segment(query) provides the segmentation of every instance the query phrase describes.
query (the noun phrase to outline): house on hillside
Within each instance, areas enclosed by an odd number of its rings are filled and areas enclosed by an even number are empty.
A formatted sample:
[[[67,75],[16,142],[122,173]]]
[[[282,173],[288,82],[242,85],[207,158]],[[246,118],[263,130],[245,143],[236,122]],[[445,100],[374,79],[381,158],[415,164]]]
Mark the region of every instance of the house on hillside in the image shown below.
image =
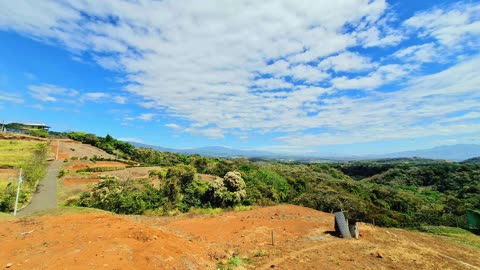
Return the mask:
[[[15,123],[10,123],[6,125],[7,130],[8,129],[25,130],[31,131],[36,130],[41,130],[48,131],[50,127],[46,125],[42,124],[33,124]]]
[[[41,137],[47,137],[48,135],[48,131],[50,127],[44,124],[29,124],[19,123],[13,122],[15,123],[11,123],[4,125],[3,130],[9,132],[21,133],[28,134]]]

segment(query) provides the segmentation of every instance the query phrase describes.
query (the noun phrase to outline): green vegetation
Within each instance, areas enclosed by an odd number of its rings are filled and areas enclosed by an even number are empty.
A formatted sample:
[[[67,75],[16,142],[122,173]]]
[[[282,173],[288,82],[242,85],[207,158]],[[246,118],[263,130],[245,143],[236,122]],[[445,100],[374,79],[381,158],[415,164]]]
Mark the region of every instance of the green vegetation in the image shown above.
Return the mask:
[[[25,160],[29,158],[32,155],[36,145],[39,143],[34,141],[12,140],[0,140],[0,166],[15,167],[21,167]]]
[[[242,265],[243,263],[242,259],[238,258],[240,257],[233,256],[233,257],[229,259],[228,263],[229,265],[238,266]]]
[[[445,237],[450,240],[455,242],[478,248],[480,248],[480,242],[478,238],[474,237],[473,238],[474,234],[464,229],[451,227],[441,226],[422,226],[417,230],[424,232]]]
[[[161,152],[151,149],[139,148],[122,152],[133,162],[143,165],[163,166],[165,169],[150,172],[149,180],[141,181],[121,181],[110,179],[97,184],[90,193],[83,195],[76,203],[80,205],[99,208],[121,213],[141,213],[146,212],[168,214],[193,211],[215,207],[237,209],[254,205],[269,205],[281,203],[294,203],[327,212],[347,210],[349,218],[384,226],[403,227],[418,227],[426,225],[447,226],[467,228],[465,215],[467,210],[480,209],[480,163],[460,163],[422,159],[390,159],[355,162],[302,164],[261,161],[253,161],[242,158],[232,160]],[[223,178],[212,182],[205,182],[195,178],[196,172],[214,175]],[[69,134],[73,138],[79,138],[85,141],[93,136],[82,133]],[[152,187],[152,178],[160,181],[160,187]],[[112,138],[99,139],[115,145],[116,140]]]
[[[34,143],[26,141],[0,141],[0,164],[4,166],[12,166],[12,168],[23,168],[23,182],[21,186],[19,197],[19,204],[20,206],[28,201],[36,188],[39,180],[46,174],[46,165],[47,145],[44,143]],[[3,181],[2,185],[0,185],[0,212],[11,212],[14,208],[17,186],[17,178],[13,181]],[[13,151],[14,153],[6,156],[14,156],[14,162],[12,162],[8,159],[5,161],[4,151]]]
[[[10,130],[14,130],[31,135],[33,136],[45,138],[48,137],[49,133],[46,129],[38,129],[34,127],[31,127],[31,126],[19,123],[8,123],[10,124],[6,124],[5,127]]]
[[[480,164],[480,157],[474,157],[476,158],[472,158],[462,161],[462,163],[475,163]]]
[[[118,167],[88,167],[84,169],[80,169],[76,170],[77,173],[88,172],[103,172],[112,171],[123,170],[126,168],[122,166],[120,168],[120,166]]]
[[[120,158],[124,158],[131,157],[134,153],[135,147],[129,143],[117,140],[108,134],[104,137],[98,137],[94,134],[82,132],[50,132],[51,136],[69,138],[87,144],[97,147],[105,151],[110,154],[118,154]]]
[[[65,169],[63,169],[59,171],[57,177],[57,178],[61,178],[67,174],[68,174],[69,171]]]
[[[46,130],[32,130],[31,129],[30,134],[37,137],[47,138],[48,136],[48,131]]]

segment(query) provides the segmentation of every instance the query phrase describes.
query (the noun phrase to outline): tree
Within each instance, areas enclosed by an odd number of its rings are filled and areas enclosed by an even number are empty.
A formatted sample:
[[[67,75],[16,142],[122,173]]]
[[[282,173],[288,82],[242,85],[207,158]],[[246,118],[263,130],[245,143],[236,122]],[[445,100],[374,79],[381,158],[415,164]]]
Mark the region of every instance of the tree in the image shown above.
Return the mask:
[[[236,171],[231,172],[227,172],[223,179],[219,179],[209,185],[209,193],[211,201],[214,206],[227,207],[231,207],[235,205],[241,204],[247,195],[246,190],[246,185],[240,173]]]
[[[189,165],[187,165],[179,164],[168,169],[166,176],[167,179],[176,178],[179,183],[182,190],[194,181],[196,172],[195,168]]]

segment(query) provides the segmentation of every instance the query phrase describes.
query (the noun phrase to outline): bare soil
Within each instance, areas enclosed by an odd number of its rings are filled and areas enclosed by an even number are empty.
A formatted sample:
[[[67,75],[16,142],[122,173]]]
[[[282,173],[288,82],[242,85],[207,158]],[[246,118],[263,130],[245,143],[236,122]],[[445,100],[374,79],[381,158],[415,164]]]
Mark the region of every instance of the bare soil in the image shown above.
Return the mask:
[[[293,205],[282,205],[241,212],[227,212],[213,216],[147,217],[143,216],[114,216],[107,214],[90,214],[35,217],[0,222],[0,268],[12,262],[12,269],[90,269],[98,267],[105,269],[215,269],[234,255],[242,260],[240,267],[231,265],[231,269],[480,269],[480,249],[456,243],[440,237],[406,230],[380,228],[360,223],[361,238],[357,240],[348,240],[335,237],[330,234],[333,229],[333,215]],[[270,237],[274,231],[274,246]]]
[[[48,141],[48,139],[44,138],[37,137],[25,134],[18,133],[4,132],[0,132],[0,139],[7,140],[18,140],[37,141]]]
[[[76,158],[81,158],[86,157],[90,158],[94,156],[94,155],[98,157],[105,158],[115,158],[115,156],[107,153],[102,150],[87,144],[83,144],[80,142],[69,139],[56,139],[51,141],[51,147],[53,153],[57,153],[57,145],[59,145],[58,150],[58,159],[61,160],[69,159],[73,157]]]
[[[75,178],[71,177],[73,178],[64,178],[63,180],[63,184],[68,187],[76,186],[78,185],[92,183],[96,183],[101,179],[97,178]],[[86,191],[88,188],[85,190],[82,191]]]
[[[75,171],[75,170],[84,169],[88,167],[93,168],[113,167],[120,168],[125,168],[129,165],[128,164],[116,161],[98,161],[94,162],[87,160],[83,161],[78,161],[72,162],[72,163],[68,168],[68,170]]]
[[[201,174],[197,173],[196,175],[199,180],[207,182],[213,182],[218,179],[222,179],[220,177],[213,175],[205,174]]]
[[[4,180],[5,181],[12,181],[17,180],[17,179],[19,175],[19,169],[15,168],[0,168],[0,181]]]

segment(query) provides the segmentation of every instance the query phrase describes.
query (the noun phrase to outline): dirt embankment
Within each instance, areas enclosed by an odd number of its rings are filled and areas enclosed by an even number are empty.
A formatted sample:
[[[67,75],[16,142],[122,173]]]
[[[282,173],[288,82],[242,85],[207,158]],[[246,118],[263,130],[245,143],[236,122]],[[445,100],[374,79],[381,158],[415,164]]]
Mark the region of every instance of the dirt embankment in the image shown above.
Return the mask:
[[[115,156],[107,153],[100,149],[93,146],[69,139],[55,139],[51,141],[51,148],[52,152],[56,154],[58,149],[58,159],[63,160],[72,158],[82,158],[86,157],[90,158],[94,156],[105,158],[109,158],[113,159]]]
[[[220,263],[227,263],[232,256],[238,257],[239,266],[229,265],[233,269],[478,269],[480,265],[480,249],[449,241],[439,237],[402,230],[379,228],[364,224],[359,225],[362,236],[359,240],[346,240],[337,238],[329,234],[333,229],[333,215],[293,205],[283,205],[241,212],[228,212],[213,216],[186,216],[176,217],[114,216],[106,214],[90,214],[43,217],[0,222],[0,267],[10,263],[17,269],[89,269],[97,267],[105,269],[215,269]],[[274,234],[274,245],[272,245],[272,230]]]
[[[37,141],[48,141],[48,139],[39,137],[37,137],[25,134],[8,132],[0,132],[0,139],[3,140],[18,140]]]

